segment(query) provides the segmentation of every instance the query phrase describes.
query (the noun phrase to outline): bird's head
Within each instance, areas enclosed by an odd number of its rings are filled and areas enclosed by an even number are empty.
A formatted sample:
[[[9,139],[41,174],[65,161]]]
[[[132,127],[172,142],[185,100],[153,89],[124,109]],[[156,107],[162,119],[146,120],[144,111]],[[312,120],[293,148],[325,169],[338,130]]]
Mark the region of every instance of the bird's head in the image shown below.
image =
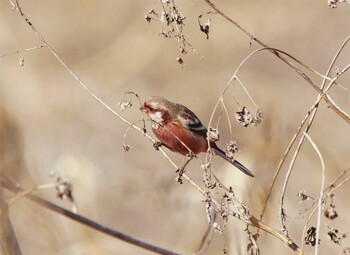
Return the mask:
[[[145,101],[143,105],[140,109],[141,110],[147,114],[151,120],[157,124],[162,125],[164,125],[169,118],[170,114],[170,108],[172,103],[168,100],[164,98],[155,96]]]

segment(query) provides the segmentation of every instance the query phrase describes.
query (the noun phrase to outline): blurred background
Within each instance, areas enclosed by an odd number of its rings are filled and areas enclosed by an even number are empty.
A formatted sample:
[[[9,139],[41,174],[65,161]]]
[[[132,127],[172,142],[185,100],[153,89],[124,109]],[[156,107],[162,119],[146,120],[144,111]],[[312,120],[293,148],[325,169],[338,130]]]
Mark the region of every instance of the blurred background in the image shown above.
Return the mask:
[[[41,49],[4,56],[17,50],[40,46],[40,42],[30,28],[6,0],[0,0],[0,125],[1,144],[0,170],[25,189],[56,181],[52,175],[69,176],[74,186],[74,195],[80,214],[140,239],[182,254],[192,254],[199,246],[207,227],[207,219],[202,195],[186,182],[182,186],[175,181],[176,174],[169,163],[144,136],[130,129],[124,141],[132,147],[126,154],[123,148],[123,138],[128,126],[91,98],[47,50]],[[188,54],[181,56],[176,38],[164,39],[159,33],[166,25],[153,20],[149,24],[144,18],[152,8],[160,14],[162,10],[158,2],[140,0],[126,1],[94,0],[82,1],[53,0],[47,1],[20,1],[23,11],[48,43],[96,95],[117,111],[124,92],[132,91],[138,94],[142,101],[153,95],[163,96],[190,107],[207,125],[214,106],[235,70],[248,54],[259,47],[240,31],[217,14],[203,15],[203,23],[211,19],[209,38],[199,29],[198,16],[213,10],[202,1],[177,1],[177,6],[185,19],[184,33],[198,54],[187,48]],[[241,70],[239,76],[262,112],[265,119],[261,125],[244,127],[233,120],[233,137],[241,151],[235,157],[255,173],[254,179],[245,176],[215,157],[211,168],[225,185],[232,186],[238,199],[246,203],[254,215],[258,216],[277,165],[297,128],[317,97],[315,90],[287,66],[265,50],[251,58]],[[350,32],[349,4],[341,4],[335,9],[330,9],[325,1],[219,1],[217,6],[258,38],[271,46],[285,51],[322,73],[326,72],[333,57]],[[12,204],[9,209],[10,218],[23,254],[153,254],[144,250],[96,232],[40,207],[23,198]],[[325,184],[329,185],[339,173],[349,167],[350,126],[322,102],[313,125],[309,133],[321,152],[326,166]],[[300,245],[306,214],[298,214],[305,207],[296,194],[301,191],[315,198],[320,192],[321,170],[319,158],[309,143],[305,143],[296,162],[287,191],[285,206],[290,237]],[[334,201],[339,217],[332,221],[322,217],[321,230],[321,254],[339,254],[343,248],[349,246],[349,240],[345,238],[340,245],[332,243],[327,236],[330,226],[338,229],[340,233],[348,232],[350,224],[348,196],[350,189],[348,184],[343,186],[335,193]],[[247,239],[244,224],[233,218],[228,223],[224,239],[216,233],[207,254],[221,254],[225,242],[230,254],[246,254]],[[264,222],[279,229],[278,214],[281,189],[291,156],[288,156],[267,208]],[[225,98],[232,120],[239,109],[236,102],[254,112],[255,107],[238,84],[228,90]],[[262,232],[258,242],[262,254],[291,254],[290,250],[275,238]],[[350,112],[349,91],[334,86],[330,95],[345,112]],[[133,102],[133,107],[121,113],[130,121],[138,123],[140,116],[137,98],[129,97]],[[188,167],[188,175],[201,186],[203,175],[199,162],[192,162]],[[71,208],[70,202],[58,200],[53,189],[34,192],[66,208]],[[227,122],[224,117],[220,125],[221,147],[225,148],[230,138]],[[342,68],[349,63],[350,49],[348,45],[334,66]],[[349,90],[349,75],[345,74],[338,82]],[[170,153],[171,157],[180,165],[182,157]],[[307,72],[316,84],[320,84],[321,79]],[[186,63],[181,65],[175,61],[180,55]],[[316,225],[316,217],[312,217],[310,225]],[[305,247],[306,251],[313,252],[313,247]],[[21,56],[24,60],[24,66],[19,65]]]

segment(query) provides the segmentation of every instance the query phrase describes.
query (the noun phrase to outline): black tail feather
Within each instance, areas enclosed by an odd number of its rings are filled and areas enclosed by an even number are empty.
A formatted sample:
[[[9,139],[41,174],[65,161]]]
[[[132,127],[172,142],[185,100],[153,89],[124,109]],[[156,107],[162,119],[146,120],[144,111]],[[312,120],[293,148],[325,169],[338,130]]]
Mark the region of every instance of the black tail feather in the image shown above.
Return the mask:
[[[238,169],[244,173],[252,177],[254,177],[254,176],[250,170],[249,170],[239,162],[238,161],[234,159],[230,159],[230,158],[226,156],[225,152],[221,150],[221,149],[217,147],[213,147],[212,150],[213,148],[214,153],[224,159],[230,163]]]

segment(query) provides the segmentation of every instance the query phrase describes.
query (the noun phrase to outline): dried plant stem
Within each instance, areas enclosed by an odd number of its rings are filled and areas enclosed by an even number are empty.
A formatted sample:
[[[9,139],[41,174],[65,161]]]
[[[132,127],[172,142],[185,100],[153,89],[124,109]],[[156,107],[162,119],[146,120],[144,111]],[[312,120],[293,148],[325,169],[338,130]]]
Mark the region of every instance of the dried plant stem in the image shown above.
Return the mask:
[[[342,186],[350,180],[350,176],[348,177],[338,184],[336,185],[332,185],[325,190],[329,189],[330,190],[326,193],[330,193],[336,190]]]
[[[16,234],[11,221],[8,209],[9,209],[9,207],[5,200],[4,189],[0,182],[0,254],[13,255],[21,255],[22,253],[17,239]]]
[[[12,55],[18,54],[22,52],[24,52],[36,50],[41,49],[46,47],[44,45],[40,45],[40,46],[33,47],[24,49],[20,49],[14,52],[1,55],[0,57],[4,57]]]
[[[302,62],[296,58],[285,52],[274,48],[261,48],[252,52],[242,61],[233,74],[230,79],[220,98],[214,108],[209,122],[210,126],[215,112],[220,102],[223,103],[223,97],[230,85],[236,80],[240,83],[247,95],[256,107],[257,106],[245,87],[238,77],[238,72],[243,66],[251,57],[259,52],[266,50],[272,50],[280,53],[290,58],[300,64],[304,66]],[[268,194],[265,202],[263,205],[262,211],[260,214],[260,219],[262,219],[266,208],[267,203],[269,199],[278,175],[284,162],[301,130],[311,113],[314,119],[314,113],[311,112],[318,106],[322,98],[319,94],[317,101],[312,105],[312,106],[304,118],[301,124],[293,137],[291,142],[287,148],[282,159],[279,163],[277,170],[274,175],[272,182],[268,191]],[[337,77],[332,79],[328,77],[321,74],[305,65],[309,70],[323,78],[325,83],[326,80],[330,80],[330,84],[325,91],[327,92],[330,88],[332,84],[336,81]],[[281,200],[281,206],[280,215],[282,228],[285,229],[282,218],[283,203],[284,191]],[[337,57],[343,48],[347,41],[345,41],[340,49],[337,54]],[[286,179],[287,184],[290,175],[291,167]],[[311,122],[306,130],[306,132],[310,128],[312,121]],[[291,166],[295,165],[293,159]],[[344,72],[348,69],[346,68],[342,71]],[[332,62],[334,64],[336,57]],[[286,183],[283,191],[286,189]],[[328,75],[330,71],[328,71],[327,74]]]
[[[238,76],[238,73],[245,63],[256,54],[262,51],[266,51],[266,50],[270,51],[272,50],[288,57],[303,66],[306,66],[307,69],[321,77],[325,80],[331,80],[328,76],[324,76],[317,71],[311,68],[306,65],[301,61],[284,51],[274,48],[260,48],[250,53],[239,65],[234,72],[226,86],[212,111],[211,117],[208,126],[211,126],[212,121],[217,108],[218,107],[220,103],[224,105],[224,100],[223,98],[226,93],[228,89],[233,83],[236,79],[241,86],[245,92],[248,97],[254,105],[254,106],[258,108],[257,104],[255,102],[245,86]],[[230,124],[229,131],[230,129],[231,138],[232,140],[232,130],[231,123],[229,120],[229,126]]]
[[[75,73],[60,57],[56,52],[47,42],[41,35],[37,30],[33,24],[27,17],[23,12],[17,0],[14,3],[13,0],[8,0],[12,5],[14,10],[15,10],[20,14],[36,35],[41,42],[43,47],[47,49],[58,61],[70,74],[75,80],[77,80],[81,87],[91,96],[108,110],[120,119],[140,132],[141,130],[142,129],[134,125],[126,119],[111,108],[105,103],[88,88],[85,84]]]
[[[0,183],[3,187],[12,191],[13,192],[18,193],[38,204],[61,215],[62,215],[75,221],[92,228],[98,231],[108,235],[124,241],[134,245],[159,254],[168,255],[175,255],[179,254],[156,246],[137,239],[118,231],[102,225],[83,216],[74,213],[56,205],[31,193],[26,193],[21,189],[11,183],[2,179],[0,179]]]
[[[206,231],[202,239],[200,246],[197,250],[195,254],[198,255],[205,255],[213,239],[215,231],[214,224],[216,221],[216,216],[217,216],[216,212],[214,208],[211,208],[211,209],[208,216],[209,220],[209,223]]]
[[[311,79],[291,62],[281,55],[280,52],[269,46],[254,36],[235,21],[229,17],[224,13],[209,0],[203,0],[219,14],[227,20],[234,25],[251,38],[251,40],[255,41],[259,44],[265,48],[266,48],[272,53],[284,62],[300,75],[306,81],[318,92],[327,103],[331,104],[331,103],[328,97],[318,88],[316,84],[313,83]],[[330,105],[331,108],[341,117],[350,124],[350,117],[340,109],[334,106]],[[297,62],[300,64],[304,67],[309,70],[314,70],[302,62]]]
[[[268,193],[260,215],[262,220],[266,207],[267,203],[269,199],[273,188],[282,167],[290,151],[301,131],[308,118],[311,117],[306,128],[305,127],[305,132],[308,132],[312,124],[314,119],[320,102],[322,98],[319,95],[316,101],[311,107],[308,111],[292,138],[283,156],[278,165],[277,169],[274,174],[272,181],[268,190]],[[304,140],[304,135],[299,142],[291,161],[285,180],[285,184],[288,182],[291,172],[291,170],[294,165],[297,156],[299,152]],[[283,199],[284,195],[287,185],[283,185],[281,200],[281,205],[280,214],[282,211],[283,203]],[[335,81],[333,78],[325,90],[327,92]],[[348,69],[348,66],[342,70],[344,71]]]
[[[309,123],[305,129],[306,134],[311,126],[316,115],[318,106],[322,98],[319,94],[315,102],[309,110],[302,121],[300,125],[293,136],[289,144],[286,149],[282,158],[279,163],[275,172],[271,183],[264,203],[260,214],[260,218],[262,221],[266,208],[267,204],[269,200],[274,186],[278,176],[285,161],[287,156],[288,155],[298,136],[307,119],[310,117]],[[337,59],[347,43],[350,41],[350,35],[343,43],[333,58],[327,71],[326,76],[328,77]],[[325,91],[327,92],[335,81],[334,77],[330,82]],[[326,79],[324,79],[320,88],[323,89],[326,83]],[[343,69],[343,73],[349,69],[349,65]],[[304,139],[304,135],[300,141],[299,146],[301,146]],[[292,159],[291,166],[294,164]],[[298,151],[298,149],[295,150]],[[281,212],[282,208],[280,211]]]
[[[266,48],[269,48],[270,51],[288,65],[294,70],[312,86],[318,93],[318,97],[316,101],[306,115],[303,120],[292,139],[285,152],[276,170],[272,181],[270,185],[266,199],[261,211],[260,215],[260,219],[262,219],[264,215],[268,201],[269,201],[271,194],[277,178],[280,172],[282,166],[285,160],[296,140],[300,132],[306,121],[309,117],[311,115],[308,126],[305,130],[306,133],[310,128],[315,117],[320,100],[324,99],[329,106],[333,110],[342,118],[348,123],[350,124],[350,119],[349,115],[338,107],[330,97],[330,96],[323,91],[324,86],[328,76],[336,60],[343,49],[349,40],[350,37],[347,38],[340,48],[337,53],[334,57],[328,70],[326,76],[320,76],[324,77],[321,89],[316,85],[312,81],[309,77],[304,74],[301,70],[296,67],[289,61],[278,53],[275,49],[271,48],[266,44],[261,41],[255,37],[235,21],[229,17],[218,8],[209,0],[203,0],[219,14],[246,34],[254,41]],[[297,62],[309,70],[313,70],[310,67],[301,62]],[[281,208],[280,213],[282,216],[283,210],[283,195],[281,201]],[[236,78],[236,72],[231,78],[230,82]],[[295,161],[292,161],[290,166],[292,167]],[[304,137],[299,144],[302,145]],[[328,89],[329,89],[333,82],[331,82]],[[223,91],[225,92],[227,88]],[[296,152],[300,150],[297,149]],[[291,171],[289,171],[290,176]],[[344,69],[347,70],[348,68]]]
[[[326,193],[322,199],[322,202],[323,204],[330,195],[332,193],[342,186],[346,183],[350,181],[350,176],[349,176],[342,181],[340,183],[336,184],[341,178],[342,177],[350,171],[350,169],[348,169],[339,174],[338,177],[335,178],[330,185],[323,189],[323,193],[322,195]],[[304,240],[306,233],[307,227],[309,224],[309,222],[316,211],[317,209],[318,211],[320,203],[317,203],[317,206],[311,211],[306,220],[305,223],[302,234],[301,239],[301,249],[302,253],[304,249]],[[320,200],[320,197],[318,197],[315,201],[315,203],[311,205],[311,207],[315,205],[314,204]]]
[[[12,198],[10,200],[6,201],[8,205],[9,206],[10,206],[19,199],[30,193],[32,193],[38,190],[41,190],[50,188],[54,188],[55,186],[55,184],[54,183],[51,183],[47,184],[41,185],[32,189],[26,190],[24,190],[20,192],[16,193],[16,195]]]
[[[322,202],[325,179],[325,167],[323,158],[318,148],[309,135],[305,132],[304,131],[304,135],[308,140],[309,141],[316,152],[320,159],[322,172],[321,177],[321,181],[320,192],[318,200],[318,212],[316,232],[316,238],[315,255],[319,254],[318,253],[319,245],[318,239],[319,241],[320,229],[322,209]]]
[[[334,104],[333,100],[313,83],[309,77],[304,74],[301,70],[295,67],[292,63],[282,56],[275,50],[254,36],[247,30],[240,25],[240,24],[229,17],[217,7],[209,0],[204,0],[207,4],[219,14],[239,29],[251,38],[251,40],[255,41],[262,46],[270,49],[270,51],[288,65],[294,70],[310,84],[318,93],[318,97],[322,97],[338,115],[344,119],[348,123],[350,123],[350,118],[347,114]],[[279,164],[277,169],[275,173],[267,195],[266,201],[263,206],[260,216],[261,220],[263,218],[266,208],[267,203],[271,195],[272,188],[273,188],[277,177],[280,171],[281,167],[284,162],[286,157],[289,153],[290,150],[296,139],[297,135],[295,135],[292,140]],[[330,70],[333,65],[335,61],[338,57],[343,48],[350,38],[348,37],[345,41],[342,46],[338,51],[333,60],[330,66]],[[302,127],[310,114],[308,111],[307,117],[303,119]],[[310,70],[312,69],[303,63],[298,63]],[[328,76],[330,71],[329,69],[326,76]],[[299,134],[300,130],[298,129],[297,133]],[[315,116],[316,112],[311,115]],[[326,80],[325,78],[323,84]],[[320,87],[323,88],[323,86]]]
[[[282,230],[283,231],[287,230],[286,229],[283,218],[284,211],[283,206],[284,202],[284,198],[287,187],[291,174],[294,165],[301,148],[305,139],[305,136],[302,136],[299,142],[291,160],[285,179],[281,194],[280,201],[280,211],[279,209],[280,216],[280,222]],[[321,96],[318,96],[317,100],[316,101],[306,115],[302,123],[299,127],[292,140],[289,147],[288,148],[288,152],[291,148],[300,132],[302,128],[302,127],[309,116],[310,116],[310,118],[304,132],[307,133],[310,129],[317,112],[318,107],[321,100]],[[338,77],[334,77],[326,88],[325,90],[326,92],[327,93]],[[279,170],[282,165],[281,162],[285,162],[284,161],[288,153],[285,154],[279,165]],[[325,83],[321,84],[324,88]]]
[[[322,90],[319,89],[317,85],[313,83],[311,79],[303,72],[299,69],[291,62],[281,55],[280,52],[270,47],[265,43],[260,40],[254,36],[244,28],[237,22],[232,19],[229,17],[217,7],[209,0],[204,0],[204,1],[219,14],[251,38],[251,40],[255,41],[259,44],[265,48],[270,49],[268,50],[280,59],[295,71],[307,82],[308,82],[329,105],[331,109],[335,111],[337,114],[347,122],[350,123],[350,116],[349,116],[343,111],[338,107],[333,102],[328,95],[324,94]],[[302,62],[297,62],[300,64],[304,67],[309,70],[313,70],[307,65]]]
[[[20,194],[25,197],[46,208],[64,216],[88,226],[96,230],[116,238],[127,242],[148,250],[150,250],[159,254],[164,254],[168,255],[177,254],[144,242],[129,236],[108,227],[102,225],[80,215],[74,213],[56,205],[31,193],[26,192],[15,185],[11,183],[7,180],[0,178],[0,185],[7,189]],[[300,250],[296,244],[289,238],[284,236],[277,230],[265,224],[257,219],[253,215],[250,219],[246,219],[243,217],[230,210],[229,213],[231,215],[242,221],[248,225],[261,229],[266,232],[274,236],[290,247],[294,253],[300,255],[302,254]],[[188,177],[182,176],[190,183],[197,188],[203,195],[205,191],[202,189]],[[215,207],[220,208],[221,203],[213,199],[212,202],[217,206]]]

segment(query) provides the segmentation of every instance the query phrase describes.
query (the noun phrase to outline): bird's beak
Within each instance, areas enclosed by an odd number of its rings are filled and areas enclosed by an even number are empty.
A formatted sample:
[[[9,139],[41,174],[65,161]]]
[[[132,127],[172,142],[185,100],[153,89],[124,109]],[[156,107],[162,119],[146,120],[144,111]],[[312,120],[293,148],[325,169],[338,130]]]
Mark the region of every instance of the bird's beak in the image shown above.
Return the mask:
[[[145,107],[142,106],[138,109],[141,110],[143,112],[147,111],[146,110]]]

